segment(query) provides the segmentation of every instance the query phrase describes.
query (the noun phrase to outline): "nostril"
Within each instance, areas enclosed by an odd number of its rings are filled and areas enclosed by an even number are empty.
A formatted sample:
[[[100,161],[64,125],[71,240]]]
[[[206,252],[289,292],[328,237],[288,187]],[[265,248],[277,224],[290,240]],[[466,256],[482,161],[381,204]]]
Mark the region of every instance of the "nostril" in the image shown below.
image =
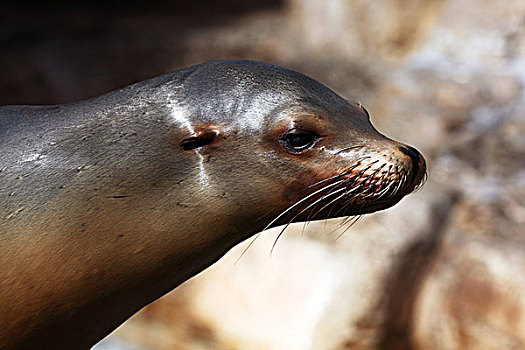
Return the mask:
[[[398,148],[403,154],[407,155],[411,159],[413,167],[413,174],[414,178],[416,178],[418,174],[419,168],[419,160],[420,154],[416,149],[412,147],[407,145],[408,146],[398,146]]]

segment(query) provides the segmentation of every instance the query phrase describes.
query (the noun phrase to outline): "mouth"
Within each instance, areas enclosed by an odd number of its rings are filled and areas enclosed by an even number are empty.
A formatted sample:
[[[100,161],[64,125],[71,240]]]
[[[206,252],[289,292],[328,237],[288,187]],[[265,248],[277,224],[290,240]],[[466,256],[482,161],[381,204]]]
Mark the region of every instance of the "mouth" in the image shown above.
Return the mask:
[[[403,175],[397,184],[393,183],[386,185],[379,185],[366,187],[364,191],[353,197],[350,193],[348,198],[341,198],[342,202],[334,205],[349,206],[344,212],[344,216],[348,216],[363,215],[387,209],[393,206],[406,196],[421,189],[426,181],[428,176],[426,171],[426,167],[424,161],[415,166],[410,176]],[[353,203],[350,205],[344,203],[344,202]]]
[[[297,203],[296,214],[288,223],[298,221],[309,221],[350,216],[359,216],[387,209],[395,205],[405,196],[420,189],[426,181],[427,175],[424,162],[417,164],[417,171],[399,171],[395,173],[374,171],[374,176],[369,175],[365,172],[347,171],[328,179],[317,183],[318,188],[311,186],[314,191]]]

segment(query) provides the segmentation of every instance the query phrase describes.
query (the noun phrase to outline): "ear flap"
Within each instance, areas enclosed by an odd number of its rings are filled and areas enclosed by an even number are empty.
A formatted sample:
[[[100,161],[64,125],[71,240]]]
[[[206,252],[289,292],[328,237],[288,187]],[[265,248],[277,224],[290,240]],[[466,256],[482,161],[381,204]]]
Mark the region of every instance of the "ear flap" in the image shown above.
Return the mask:
[[[203,130],[198,132],[196,136],[190,137],[182,140],[179,145],[185,150],[190,150],[198,148],[209,144],[218,136],[219,132],[216,130],[206,129],[208,130]]]

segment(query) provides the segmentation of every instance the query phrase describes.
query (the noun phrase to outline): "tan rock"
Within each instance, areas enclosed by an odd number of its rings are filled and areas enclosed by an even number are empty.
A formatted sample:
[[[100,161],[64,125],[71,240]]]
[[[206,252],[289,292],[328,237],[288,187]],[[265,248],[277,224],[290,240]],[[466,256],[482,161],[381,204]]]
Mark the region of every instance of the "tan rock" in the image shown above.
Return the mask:
[[[424,280],[415,309],[413,329],[413,340],[417,349],[525,349],[525,262],[525,246],[523,242],[494,238],[478,239],[459,237],[447,242],[429,274]]]

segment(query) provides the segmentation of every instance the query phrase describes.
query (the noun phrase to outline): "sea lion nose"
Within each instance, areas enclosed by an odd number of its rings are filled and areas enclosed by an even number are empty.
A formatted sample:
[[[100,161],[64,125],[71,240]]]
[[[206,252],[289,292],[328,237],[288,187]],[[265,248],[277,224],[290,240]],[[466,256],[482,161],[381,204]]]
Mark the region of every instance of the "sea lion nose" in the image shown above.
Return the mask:
[[[422,165],[420,161],[421,158],[422,160],[421,154],[414,148],[410,146],[406,145],[401,145],[403,146],[398,146],[398,149],[404,154],[410,158],[412,162],[413,172],[413,179],[417,178],[421,170]]]

